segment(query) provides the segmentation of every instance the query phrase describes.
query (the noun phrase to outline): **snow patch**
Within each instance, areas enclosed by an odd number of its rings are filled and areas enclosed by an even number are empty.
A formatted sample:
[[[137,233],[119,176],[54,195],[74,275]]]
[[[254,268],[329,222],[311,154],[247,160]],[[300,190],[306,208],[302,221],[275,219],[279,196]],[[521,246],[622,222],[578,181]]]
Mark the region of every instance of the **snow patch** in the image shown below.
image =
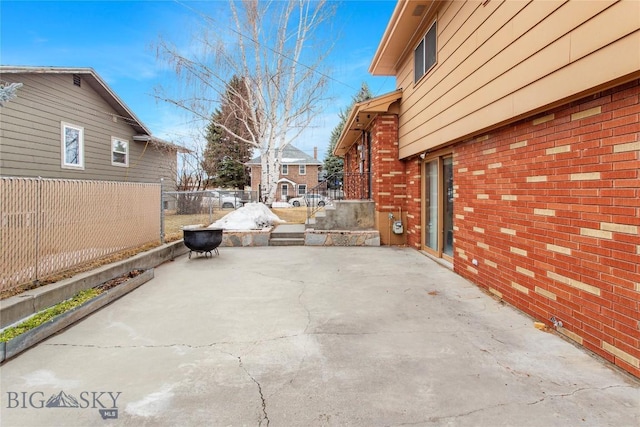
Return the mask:
[[[263,203],[248,203],[242,207],[231,212],[209,226],[208,228],[221,228],[227,230],[253,230],[260,229],[272,226],[277,223],[287,222],[282,220],[276,215]]]

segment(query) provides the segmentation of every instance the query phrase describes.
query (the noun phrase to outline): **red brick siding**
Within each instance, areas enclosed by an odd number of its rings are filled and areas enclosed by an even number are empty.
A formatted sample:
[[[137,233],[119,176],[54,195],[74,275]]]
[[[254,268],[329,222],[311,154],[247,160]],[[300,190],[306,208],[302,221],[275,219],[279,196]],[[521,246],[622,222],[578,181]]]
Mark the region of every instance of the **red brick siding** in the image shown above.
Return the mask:
[[[407,245],[416,249],[421,249],[421,241],[422,237],[421,220],[421,169],[422,161],[418,158],[405,161],[405,174],[407,185],[407,196],[405,209],[407,210]]]
[[[372,143],[372,196],[376,203],[376,210],[383,212],[396,212],[400,209],[406,208],[407,189],[405,177],[405,163],[399,160],[398,143],[398,117],[394,115],[381,115],[376,117],[371,128]]]
[[[639,80],[491,132],[487,135],[458,145],[454,148],[454,183],[456,187],[454,261],[455,271],[536,318],[548,322],[552,315],[561,320],[570,334],[587,348],[635,375],[640,376],[640,199],[640,91]],[[410,207],[410,213],[419,212],[419,204]],[[413,247],[416,243],[412,235],[409,241]],[[478,260],[478,266],[471,265],[473,259]]]
[[[294,182],[297,184],[307,184],[307,191],[311,190],[319,184],[318,177],[321,167],[314,165],[306,165],[306,175],[299,175],[299,165],[288,165],[288,175],[281,175],[280,178],[285,178]],[[258,192],[261,180],[261,166],[251,166],[251,190]],[[293,197],[297,196],[297,186],[295,189],[289,182],[288,197]],[[281,200],[281,184],[279,184],[277,193],[276,194],[276,200]]]

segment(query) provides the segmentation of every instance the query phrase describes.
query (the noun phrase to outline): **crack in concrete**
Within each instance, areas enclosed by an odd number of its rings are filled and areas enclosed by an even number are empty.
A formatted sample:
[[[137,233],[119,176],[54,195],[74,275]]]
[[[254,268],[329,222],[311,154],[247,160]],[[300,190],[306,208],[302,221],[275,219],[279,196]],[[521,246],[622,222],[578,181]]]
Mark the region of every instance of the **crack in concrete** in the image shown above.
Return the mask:
[[[268,427],[270,423],[267,412],[266,408],[267,408],[266,400],[263,394],[262,387],[261,385],[249,371],[247,370],[242,361],[241,356],[237,356],[227,351],[219,350],[220,352],[229,356],[237,360],[239,366],[245,373],[257,386],[261,401],[262,417],[258,422],[258,426],[262,426],[266,420],[266,426]]]
[[[527,403],[527,405],[535,405],[544,401],[548,398],[565,397],[573,396],[577,393],[584,391],[593,391],[591,390],[603,391],[612,388],[633,388],[632,386],[622,385],[609,385],[611,386],[599,387],[583,387],[576,389],[571,392],[567,393],[555,394],[550,394],[543,397],[533,402]]]
[[[309,335],[308,330],[312,322],[311,317],[311,312],[303,301],[304,294],[306,290],[306,283],[302,282],[302,288],[298,296],[298,300],[299,304],[303,307],[307,314],[307,322],[303,331],[301,335]],[[300,373],[305,362],[308,354],[307,349],[307,340],[305,340],[303,349],[304,353],[298,365],[298,367],[293,377],[289,381],[288,383],[291,384],[295,381]]]
[[[224,341],[208,343],[199,345],[183,343],[157,344],[131,345],[110,345],[88,344],[56,343],[46,343],[41,345],[48,346],[85,348],[108,349],[137,349],[146,348],[150,349],[159,348],[173,348],[180,347],[196,349],[210,348],[225,345],[242,345],[247,344],[256,345],[269,342],[306,336],[362,336],[392,334],[421,334],[425,333],[432,334],[449,334],[453,331],[431,331],[417,330],[415,331],[388,331],[366,332],[305,332],[294,334],[277,336],[258,340],[244,341]],[[309,323],[305,329],[309,328]]]
[[[258,426],[262,426],[264,421],[266,421],[266,426],[268,427],[270,423],[267,412],[266,407],[266,400],[263,394],[261,385],[251,374],[244,366],[242,360],[240,356],[233,356],[238,358],[239,366],[247,375],[257,386],[261,401],[262,411],[263,417],[259,421]]]
[[[569,393],[549,395],[532,402],[508,402],[489,406],[472,410],[458,414],[452,415],[445,415],[437,417],[432,417],[419,421],[396,424],[400,426],[421,425],[427,423],[440,423],[445,420],[456,419],[484,411],[512,405],[535,405],[542,402],[547,398],[562,397],[568,397],[582,391],[593,390],[597,390],[601,391],[612,388],[633,388],[632,386],[622,385],[610,385],[612,386],[600,387],[585,387],[579,388]]]
[[[307,323],[303,332],[303,334],[306,334],[311,324],[311,313],[307,306],[302,301],[302,299],[306,290],[306,284],[304,281],[302,284],[302,288],[299,295],[298,296],[298,302],[306,312],[307,314]]]

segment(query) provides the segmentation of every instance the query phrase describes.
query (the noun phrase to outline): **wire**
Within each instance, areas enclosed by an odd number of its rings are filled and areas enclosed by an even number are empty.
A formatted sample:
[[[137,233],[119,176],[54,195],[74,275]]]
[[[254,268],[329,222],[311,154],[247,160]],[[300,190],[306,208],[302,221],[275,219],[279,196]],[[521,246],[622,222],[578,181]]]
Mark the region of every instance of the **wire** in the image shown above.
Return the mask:
[[[269,50],[273,53],[282,57],[326,78],[356,91],[360,89],[354,87],[349,84],[335,78],[288,56],[283,53],[276,50],[247,35],[241,33],[228,25],[227,29],[239,36],[244,38],[265,49]],[[179,0],[174,0],[174,2],[195,13],[201,17],[206,24],[209,21],[213,21],[208,15],[192,7],[185,4]]]

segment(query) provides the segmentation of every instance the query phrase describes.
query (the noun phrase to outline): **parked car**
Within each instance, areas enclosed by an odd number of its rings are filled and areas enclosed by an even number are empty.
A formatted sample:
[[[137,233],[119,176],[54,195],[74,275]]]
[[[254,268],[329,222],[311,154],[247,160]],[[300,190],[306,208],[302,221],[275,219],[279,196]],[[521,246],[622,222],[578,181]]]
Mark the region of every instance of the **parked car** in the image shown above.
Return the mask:
[[[300,197],[290,198],[289,203],[295,207],[304,206],[320,207],[324,207],[325,205],[330,204],[330,200],[327,198],[318,194],[306,194]]]
[[[242,206],[241,198],[235,195],[231,194],[221,194],[217,191],[209,191],[205,193],[202,199],[202,206],[206,208],[210,206],[218,208],[238,208]]]

